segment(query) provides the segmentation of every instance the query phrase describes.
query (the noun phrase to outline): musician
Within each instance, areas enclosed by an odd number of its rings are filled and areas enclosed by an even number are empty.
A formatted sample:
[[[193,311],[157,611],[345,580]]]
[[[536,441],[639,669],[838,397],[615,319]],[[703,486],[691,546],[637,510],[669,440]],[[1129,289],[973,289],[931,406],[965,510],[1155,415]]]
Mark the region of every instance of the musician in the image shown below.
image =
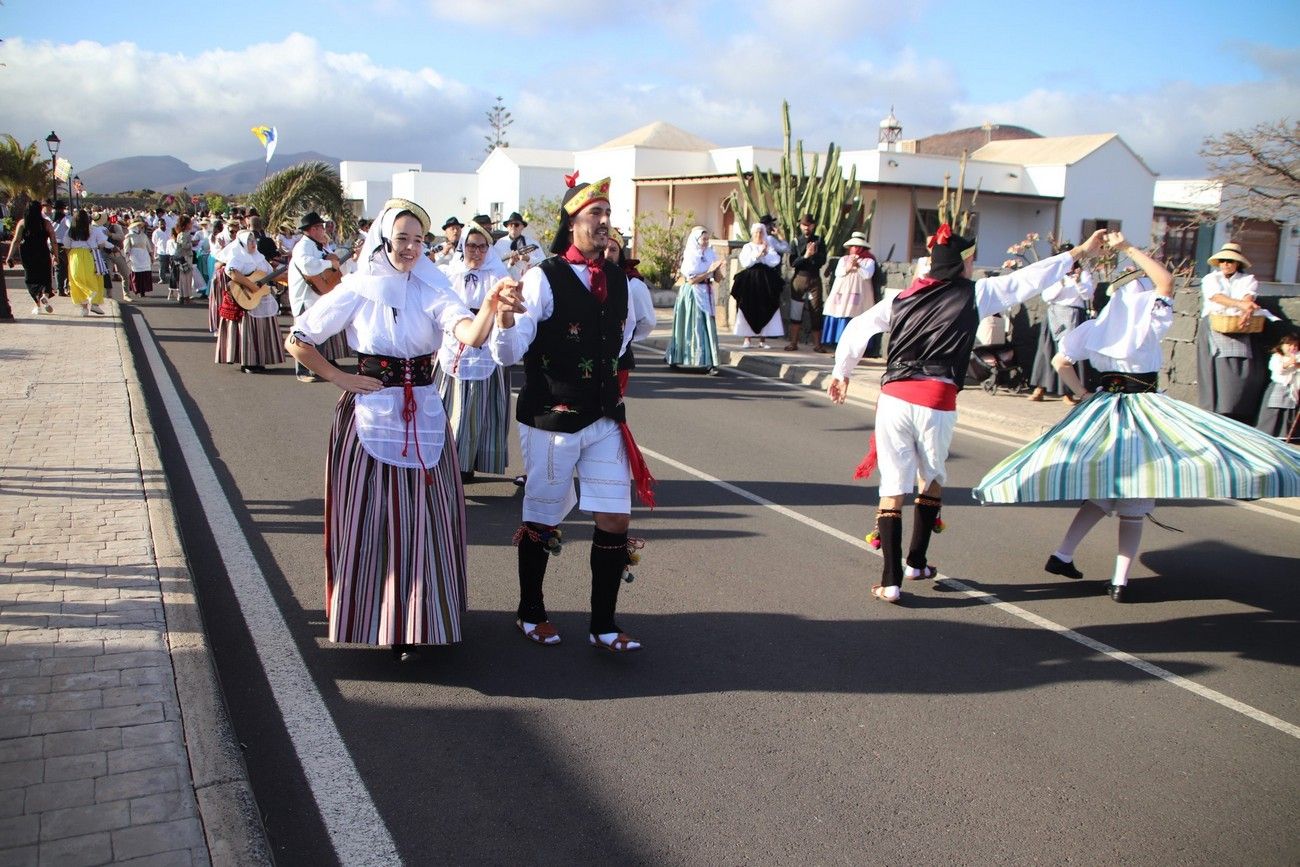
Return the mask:
[[[218,254],[218,258],[225,266],[226,286],[219,313],[215,361],[219,364],[239,363],[244,373],[261,373],[266,365],[284,362],[284,354],[276,318],[279,312],[279,303],[274,293],[258,286],[256,280],[269,274],[272,269],[265,257],[257,251],[257,239],[251,230],[241,230],[235,240]],[[248,303],[260,294],[260,298],[251,310],[246,310],[235,298],[240,294]]]
[[[444,243],[430,252],[429,256],[438,267],[445,271],[455,262],[461,259],[463,254],[460,248],[461,233],[464,226],[455,216],[449,216],[441,227],[445,237]]]
[[[488,347],[471,347],[444,335],[433,382],[441,396],[455,440],[462,483],[472,481],[476,470],[494,474],[504,473],[508,456],[510,390],[506,370],[495,362]],[[463,265],[449,270],[451,289],[471,312],[477,313],[490,289],[510,275],[501,265],[486,262],[493,239],[479,225],[473,224],[467,228],[462,239]]]
[[[512,269],[520,265],[519,274],[523,273],[527,268],[540,263],[545,257],[540,245],[535,239],[525,235],[524,230],[528,224],[519,212],[512,212],[505,222],[507,235],[496,241],[494,248],[505,266]],[[530,253],[519,252],[528,247],[534,248]]]
[[[326,221],[314,210],[304,215],[299,222],[299,230],[303,235],[293,247],[288,276],[290,308],[296,324],[315,302],[342,278],[340,257],[330,250]],[[345,333],[339,332],[320,344],[317,349],[324,358],[332,363],[350,354]],[[295,373],[298,381],[308,383],[317,382],[321,379],[299,362],[295,361]]]

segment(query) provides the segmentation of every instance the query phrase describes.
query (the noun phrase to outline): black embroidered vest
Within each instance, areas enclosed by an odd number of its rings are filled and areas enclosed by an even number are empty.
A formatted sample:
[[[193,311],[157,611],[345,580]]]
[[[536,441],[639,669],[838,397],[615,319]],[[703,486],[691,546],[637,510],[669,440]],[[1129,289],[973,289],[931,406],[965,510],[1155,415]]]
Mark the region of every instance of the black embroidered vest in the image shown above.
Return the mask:
[[[625,420],[625,408],[620,397],[616,373],[628,307],[628,284],[623,270],[606,262],[604,268],[609,296],[603,305],[597,302],[567,261],[553,255],[538,266],[549,282],[553,297],[553,310],[549,318],[539,324],[536,336],[524,358],[525,381],[516,401],[516,420],[542,430],[570,433],[580,430],[603,416],[620,422]]]
[[[946,283],[933,286],[906,297],[900,295],[893,300],[887,364],[881,383],[925,377],[945,377],[952,380],[960,391],[964,382],[974,346],[979,317],[973,282],[960,277]]]

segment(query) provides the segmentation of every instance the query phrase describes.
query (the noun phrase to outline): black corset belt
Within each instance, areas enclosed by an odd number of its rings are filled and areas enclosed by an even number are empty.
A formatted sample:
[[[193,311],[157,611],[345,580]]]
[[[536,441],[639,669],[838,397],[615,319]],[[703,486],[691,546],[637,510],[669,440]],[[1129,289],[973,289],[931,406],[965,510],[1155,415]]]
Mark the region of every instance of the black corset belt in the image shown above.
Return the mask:
[[[1157,391],[1158,372],[1136,373],[1102,372],[1100,376],[1100,390],[1109,393],[1148,393]]]
[[[381,380],[385,387],[400,387],[409,383],[412,387],[430,385],[433,381],[433,356],[429,354],[408,359],[379,355],[369,355],[358,353],[358,374]]]

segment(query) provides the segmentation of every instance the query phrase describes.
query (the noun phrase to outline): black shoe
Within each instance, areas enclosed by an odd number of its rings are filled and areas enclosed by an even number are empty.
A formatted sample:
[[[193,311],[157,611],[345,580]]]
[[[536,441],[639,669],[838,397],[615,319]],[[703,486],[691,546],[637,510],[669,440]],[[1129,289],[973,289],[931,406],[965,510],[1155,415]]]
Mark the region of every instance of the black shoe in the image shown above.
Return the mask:
[[[1117,585],[1112,583],[1107,585],[1107,592],[1111,599],[1119,604],[1127,601],[1127,585]]]
[[[391,648],[392,655],[396,661],[404,663],[412,662],[418,660],[420,656],[417,646],[409,644],[394,644]]]
[[[525,487],[527,478],[527,475],[520,474],[514,477],[513,482],[514,485],[521,488]]]
[[[1067,563],[1054,554],[1049,557],[1043,569],[1049,573],[1063,576],[1076,580],[1084,577],[1082,572],[1080,572],[1072,562]]]
[[[460,473],[461,479],[463,485],[473,482],[475,478],[475,472],[471,470],[467,472],[463,471]]]
[[[718,376],[720,372],[718,367],[710,367],[706,372],[707,375],[712,376]]]

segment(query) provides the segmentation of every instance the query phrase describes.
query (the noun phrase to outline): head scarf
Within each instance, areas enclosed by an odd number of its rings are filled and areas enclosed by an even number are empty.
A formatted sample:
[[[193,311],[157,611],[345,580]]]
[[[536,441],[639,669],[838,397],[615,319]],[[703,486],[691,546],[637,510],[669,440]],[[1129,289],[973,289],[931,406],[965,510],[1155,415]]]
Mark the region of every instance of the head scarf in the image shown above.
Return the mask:
[[[260,271],[270,272],[271,267],[265,258],[260,253],[248,251],[249,243],[255,240],[252,230],[243,230],[238,232],[234,240],[221,249],[217,255],[218,261],[224,263],[228,269],[235,270],[245,275]]]
[[[396,220],[409,209],[401,205],[386,206],[372,223],[365,236],[357,262],[357,270],[346,278],[347,284],[363,297],[397,310],[405,309],[410,288],[438,290],[450,290],[450,284],[446,276],[425,256],[418,256],[411,272],[401,272],[392,264],[387,255],[391,247],[391,238]],[[413,214],[417,220],[421,220],[420,214]]]
[[[712,265],[716,260],[716,254],[709,245],[701,248],[700,241],[707,229],[702,226],[696,226],[690,232],[685,243],[681,266],[681,270],[688,275],[698,274]]]
[[[761,222],[757,222],[750,227],[751,237],[751,243],[757,244],[766,240],[767,234],[767,228],[765,224]],[[760,240],[760,235],[762,236]]]

